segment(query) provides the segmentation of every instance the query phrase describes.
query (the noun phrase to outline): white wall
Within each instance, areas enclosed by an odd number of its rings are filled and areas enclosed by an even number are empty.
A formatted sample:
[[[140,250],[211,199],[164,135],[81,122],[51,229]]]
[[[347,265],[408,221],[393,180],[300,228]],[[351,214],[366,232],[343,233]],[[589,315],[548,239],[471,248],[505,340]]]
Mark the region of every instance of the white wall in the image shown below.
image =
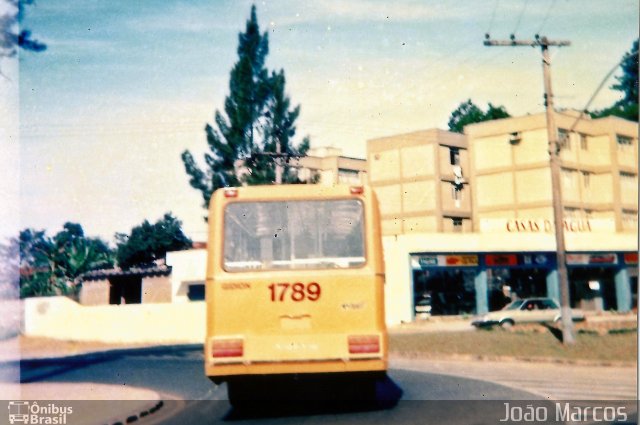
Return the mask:
[[[187,295],[188,285],[194,283],[204,283],[206,278],[207,249],[195,249],[191,250],[168,252],[166,258],[166,264],[172,267],[172,272],[170,276],[172,287],[172,302],[189,302]]]
[[[98,341],[114,343],[202,343],[205,338],[205,316],[206,307],[204,302],[179,303],[84,306],[64,297],[43,297],[39,298],[29,298],[24,301],[24,326],[23,333],[27,336],[33,336],[76,341]]]

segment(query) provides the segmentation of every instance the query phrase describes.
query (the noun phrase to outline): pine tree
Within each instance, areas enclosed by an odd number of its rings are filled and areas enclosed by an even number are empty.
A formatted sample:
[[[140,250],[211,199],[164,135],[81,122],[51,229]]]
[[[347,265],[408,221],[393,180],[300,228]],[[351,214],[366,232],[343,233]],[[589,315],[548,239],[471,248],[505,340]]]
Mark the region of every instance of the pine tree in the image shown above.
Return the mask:
[[[296,131],[295,122],[300,112],[300,106],[290,109],[290,100],[285,91],[286,80],[283,71],[273,72],[268,81],[269,95],[267,99],[263,130],[264,137],[262,146],[257,146],[249,162],[249,174],[244,178],[249,185],[271,183],[276,180],[276,161],[279,161],[282,168],[282,183],[301,183],[293,168],[289,166],[288,158],[304,156],[309,148],[309,140],[306,136],[298,147],[294,146],[293,141]]]
[[[258,184],[273,183],[275,179],[275,163],[277,147],[276,141],[279,140],[281,152],[293,155],[303,155],[308,148],[308,140],[304,140],[297,149],[293,146],[292,139],[295,133],[295,121],[299,114],[299,107],[290,110],[290,101],[285,92],[285,80],[283,71],[269,75],[264,63],[269,50],[267,32],[261,34],[256,15],[256,8],[252,6],[251,13],[244,32],[239,34],[238,59],[230,73],[229,92],[224,104],[224,115],[216,110],[215,119],[216,129],[207,123],[205,129],[210,152],[205,154],[206,170],[201,169],[189,151],[183,152],[182,157],[186,172],[190,177],[190,185],[200,191],[203,197],[203,206],[207,208],[212,194],[216,189],[227,186],[239,186],[243,184]],[[295,176],[285,167],[284,182],[295,182]]]

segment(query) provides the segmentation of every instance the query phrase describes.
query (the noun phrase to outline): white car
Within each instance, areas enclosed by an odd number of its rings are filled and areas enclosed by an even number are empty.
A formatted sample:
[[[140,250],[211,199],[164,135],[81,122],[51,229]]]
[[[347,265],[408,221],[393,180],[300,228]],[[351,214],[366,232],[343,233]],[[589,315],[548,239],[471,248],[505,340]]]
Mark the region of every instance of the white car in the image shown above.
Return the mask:
[[[501,310],[488,313],[478,318],[472,322],[472,325],[478,327],[490,327],[495,325],[499,325],[503,327],[509,327],[521,323],[534,323],[557,322],[561,320],[560,308],[556,302],[550,298],[527,298],[514,301],[507,305]],[[585,320],[584,314],[581,310],[575,309],[571,309],[571,314],[573,321],[581,321]]]

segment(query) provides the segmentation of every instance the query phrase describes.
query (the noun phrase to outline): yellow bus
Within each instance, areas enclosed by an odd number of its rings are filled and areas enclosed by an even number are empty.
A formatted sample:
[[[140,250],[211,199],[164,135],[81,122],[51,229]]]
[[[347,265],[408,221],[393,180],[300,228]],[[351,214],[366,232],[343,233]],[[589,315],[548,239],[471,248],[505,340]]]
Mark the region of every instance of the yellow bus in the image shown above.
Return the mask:
[[[387,370],[387,335],[384,314],[384,275],[379,214],[375,194],[370,188],[362,186],[278,185],[218,189],[210,201],[207,276],[206,280],[207,332],[204,353],[206,374],[216,385],[226,381],[230,403],[260,397],[259,383],[266,383],[265,388],[273,388],[272,383],[278,379],[298,381],[308,378],[344,377],[364,396],[375,387],[375,383]]]

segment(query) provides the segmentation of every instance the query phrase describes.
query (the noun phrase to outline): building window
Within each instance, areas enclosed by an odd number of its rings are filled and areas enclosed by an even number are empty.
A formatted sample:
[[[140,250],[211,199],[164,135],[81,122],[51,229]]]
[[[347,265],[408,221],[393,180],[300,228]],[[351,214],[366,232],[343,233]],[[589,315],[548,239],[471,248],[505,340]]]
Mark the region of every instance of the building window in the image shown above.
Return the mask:
[[[575,208],[565,208],[564,211],[564,217],[567,219],[573,219],[578,218],[579,214],[579,210]]]
[[[620,172],[619,177],[620,175],[620,185],[623,192],[631,192],[637,189],[637,178],[635,174],[626,172]]]
[[[626,152],[631,151],[633,147],[633,139],[630,137],[620,135],[616,135],[618,150]]]
[[[450,164],[453,165],[460,165],[460,153],[458,148],[451,147],[449,148],[450,158]]]
[[[462,196],[461,191],[461,187],[457,186],[454,185],[452,188],[452,196],[453,200],[461,200]]]
[[[460,208],[462,199],[462,193],[463,185],[454,185],[456,184],[452,185],[452,198],[454,201],[456,208]]]
[[[562,169],[562,177],[563,187],[567,189],[575,189],[575,172],[571,170],[566,169]]]
[[[338,169],[338,183],[351,184],[356,184],[360,183],[359,172],[358,170],[342,169]]]
[[[589,188],[590,186],[590,177],[592,173],[584,171],[582,173],[583,183],[583,187],[585,188]]]
[[[205,283],[195,283],[188,286],[187,296],[190,301],[201,301],[205,300]]]
[[[462,223],[463,225],[463,219],[461,218],[452,218],[453,230],[453,232],[460,233],[462,232],[463,228]]]
[[[582,133],[580,133],[580,144],[581,150],[588,150],[588,142],[587,135]]]
[[[558,143],[561,149],[566,150],[571,150],[571,141],[569,136],[570,136],[568,131],[564,129],[558,129]]]
[[[622,226],[624,230],[632,230],[638,228],[638,215],[637,211],[627,210],[622,210]]]

